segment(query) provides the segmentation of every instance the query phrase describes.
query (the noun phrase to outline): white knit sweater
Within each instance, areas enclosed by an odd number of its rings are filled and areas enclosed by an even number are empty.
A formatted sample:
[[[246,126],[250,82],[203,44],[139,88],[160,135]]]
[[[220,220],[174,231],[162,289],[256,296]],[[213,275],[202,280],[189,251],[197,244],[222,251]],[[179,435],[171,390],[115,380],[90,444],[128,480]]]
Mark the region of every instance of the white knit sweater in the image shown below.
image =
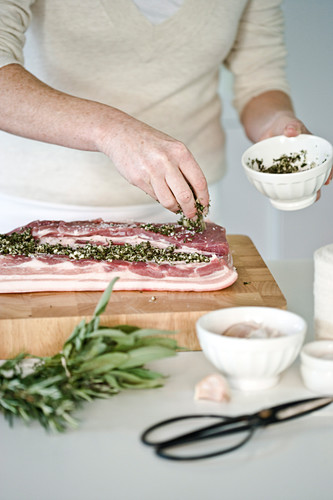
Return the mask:
[[[118,108],[184,142],[194,154],[210,183],[223,175],[224,135],[221,126],[221,105],[218,93],[219,66],[224,62],[235,75],[234,103],[239,113],[251,97],[268,90],[276,89],[289,92],[285,76],[285,49],[283,41],[283,21],[279,0],[185,0],[175,14],[161,24],[153,25],[130,0],[0,0],[0,67],[15,62],[22,64],[40,79],[57,89],[73,95],[102,102]],[[0,191],[7,194],[58,203],[107,206],[150,203],[151,199],[137,188],[129,185],[119,174],[108,158],[100,153],[78,151],[17,137],[0,132]]]

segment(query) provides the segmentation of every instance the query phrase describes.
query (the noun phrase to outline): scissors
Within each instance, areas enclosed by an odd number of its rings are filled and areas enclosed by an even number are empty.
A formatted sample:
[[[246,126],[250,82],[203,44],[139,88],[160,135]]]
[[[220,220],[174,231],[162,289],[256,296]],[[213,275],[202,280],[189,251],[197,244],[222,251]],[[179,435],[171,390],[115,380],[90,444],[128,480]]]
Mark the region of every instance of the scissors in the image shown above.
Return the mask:
[[[316,397],[313,398],[294,401],[263,409],[255,413],[231,417],[213,414],[196,414],[179,416],[161,421],[151,426],[144,431],[141,436],[141,441],[145,444],[154,447],[155,453],[160,457],[172,460],[195,460],[209,458],[230,452],[239,448],[248,442],[258,428],[265,427],[272,424],[283,422],[303,416],[325,407],[333,402],[333,397]],[[196,453],[186,454],[173,452],[174,448],[191,444],[196,444],[200,446],[202,441],[219,437],[226,438],[232,435],[240,436],[236,443],[224,446],[219,450],[206,453]],[[153,433],[157,434],[160,430],[177,423],[189,420],[199,420],[203,418],[212,418],[218,421],[216,423],[198,428],[188,432],[164,439],[150,439]]]

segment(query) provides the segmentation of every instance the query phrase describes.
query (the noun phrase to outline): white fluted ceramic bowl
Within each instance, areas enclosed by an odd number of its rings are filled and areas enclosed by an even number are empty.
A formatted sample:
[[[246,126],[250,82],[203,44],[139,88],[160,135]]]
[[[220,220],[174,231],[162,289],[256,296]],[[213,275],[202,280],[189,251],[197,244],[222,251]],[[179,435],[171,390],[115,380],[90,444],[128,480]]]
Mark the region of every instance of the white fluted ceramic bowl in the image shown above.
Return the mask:
[[[333,340],[318,340],[305,344],[301,351],[300,357],[301,361],[300,369],[303,382],[306,387],[313,392],[325,395],[333,395]]]
[[[326,140],[320,137],[305,134],[295,137],[277,136],[256,143],[246,150],[242,156],[242,165],[249,182],[255,186],[257,190],[269,198],[273,206],[282,210],[297,210],[307,207],[315,202],[318,190],[322,187],[328,178],[332,167],[333,153],[332,145]],[[263,164],[267,167],[272,164],[273,159],[279,158],[284,154],[298,153],[302,150],[307,151],[307,164],[314,162],[316,166],[312,168],[294,173],[276,174],[262,172],[251,166],[251,161],[256,159],[263,160]]]
[[[247,391],[267,389],[277,384],[282,372],[291,365],[298,355],[303,344],[307,327],[305,320],[297,314],[276,308],[248,306],[219,309],[206,314],[197,320],[196,325],[198,339],[204,354],[213,365],[227,377],[231,387]],[[225,330],[234,324],[244,322],[255,322],[280,331],[282,336],[271,338],[257,339],[238,338],[221,335]]]

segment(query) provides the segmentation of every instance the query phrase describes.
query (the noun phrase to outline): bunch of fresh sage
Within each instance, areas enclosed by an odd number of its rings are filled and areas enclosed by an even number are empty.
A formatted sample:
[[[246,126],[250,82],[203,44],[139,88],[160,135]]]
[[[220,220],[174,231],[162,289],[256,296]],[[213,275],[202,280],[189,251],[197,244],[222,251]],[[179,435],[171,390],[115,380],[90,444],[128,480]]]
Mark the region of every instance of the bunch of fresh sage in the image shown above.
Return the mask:
[[[123,325],[119,325],[111,328],[100,325],[100,317],[108,303],[116,279],[112,281],[103,294],[95,310],[91,321],[87,322],[83,319],[76,327],[64,345],[60,353],[50,357],[38,358],[23,353],[12,359],[6,360],[0,367],[0,410],[11,425],[17,416],[27,422],[37,420],[44,428],[56,431],[63,431],[70,427],[77,427],[78,421],[72,414],[85,401],[91,401],[97,398],[108,398],[124,389],[139,389],[154,388],[163,385],[163,375],[144,367],[144,363],[175,355],[178,346],[175,339],[163,336],[174,332]],[[35,364],[29,370],[25,369],[28,362]]]

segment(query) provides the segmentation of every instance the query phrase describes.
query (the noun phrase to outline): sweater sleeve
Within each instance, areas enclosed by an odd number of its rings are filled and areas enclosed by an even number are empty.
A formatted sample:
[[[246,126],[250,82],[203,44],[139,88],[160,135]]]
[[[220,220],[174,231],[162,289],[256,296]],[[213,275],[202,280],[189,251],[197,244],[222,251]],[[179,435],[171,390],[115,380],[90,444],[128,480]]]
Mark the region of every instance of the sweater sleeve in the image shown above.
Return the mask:
[[[23,49],[25,41],[25,31],[27,30],[31,17],[31,12],[30,8],[35,0],[0,0],[0,67],[2,67],[12,63],[24,64]]]
[[[239,114],[250,99],[264,92],[271,90],[281,90],[289,95],[289,87],[286,77],[286,49],[284,41],[284,20],[281,8],[281,0],[249,0],[245,8],[239,26],[235,42],[225,62],[226,67],[234,74],[234,99],[233,103]]]

